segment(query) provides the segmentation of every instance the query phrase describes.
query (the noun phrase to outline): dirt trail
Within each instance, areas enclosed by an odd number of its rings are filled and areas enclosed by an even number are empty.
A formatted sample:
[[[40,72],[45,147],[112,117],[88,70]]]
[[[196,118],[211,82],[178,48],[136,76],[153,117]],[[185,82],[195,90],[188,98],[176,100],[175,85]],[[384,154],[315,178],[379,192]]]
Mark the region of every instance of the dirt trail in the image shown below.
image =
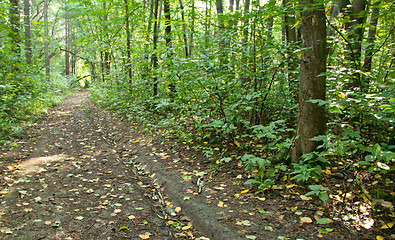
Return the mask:
[[[1,239],[139,239],[147,237],[154,239],[171,239],[177,235],[195,234],[190,230],[177,233],[168,226],[163,206],[158,200],[160,189],[155,189],[153,179],[138,172],[132,160],[138,158],[141,147],[133,143],[129,132],[121,131],[107,113],[101,111],[88,101],[88,92],[82,92],[70,96],[51,112],[48,119],[37,124],[31,133],[31,140],[15,151],[2,154],[5,169],[2,178],[1,231]]]

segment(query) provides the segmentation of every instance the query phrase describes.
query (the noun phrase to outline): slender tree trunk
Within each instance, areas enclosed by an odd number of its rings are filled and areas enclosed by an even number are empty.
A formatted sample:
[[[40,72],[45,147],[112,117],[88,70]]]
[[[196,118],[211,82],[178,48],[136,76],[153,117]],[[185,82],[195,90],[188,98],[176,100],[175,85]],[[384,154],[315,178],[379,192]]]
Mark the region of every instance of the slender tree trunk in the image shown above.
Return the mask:
[[[44,0],[44,21],[45,25],[44,36],[44,47],[45,57],[45,61],[46,77],[48,78],[50,74],[50,66],[49,47],[49,38],[48,13],[48,0]]]
[[[20,55],[21,51],[20,42],[20,30],[19,32],[20,26],[20,17],[19,4],[19,0],[10,0],[10,19],[11,30],[10,35],[13,45],[13,52],[17,54],[18,55]]]
[[[184,43],[185,55],[188,59],[189,55],[189,50],[188,45],[187,32],[185,20],[184,7],[182,1],[183,0],[179,0],[180,7],[181,11],[182,22],[183,34]]]
[[[320,142],[309,140],[316,136],[325,134],[326,128],[325,108],[316,103],[310,102],[310,100],[320,99],[325,101],[326,85],[326,79],[325,75],[326,69],[326,28],[325,9],[323,4],[317,0],[300,0],[301,7],[309,10],[301,11],[301,27],[303,44],[299,76],[299,100],[298,121],[297,132],[299,136],[296,143],[293,153],[293,162],[298,162],[300,157],[305,154],[315,151]]]
[[[216,5],[218,20],[218,34],[220,51],[224,52],[223,51],[224,46],[225,48],[225,42],[224,29],[225,31],[223,16],[223,0],[216,0]],[[224,60],[223,58],[222,60]]]
[[[190,38],[189,49],[189,53],[190,57],[192,55],[192,51],[194,42],[194,35],[195,19],[195,0],[191,0],[192,2],[192,7],[191,5],[192,9],[191,18],[192,20],[190,32]]]
[[[132,79],[131,59],[131,44],[130,40],[131,36],[130,31],[130,24],[129,11],[129,7],[128,0],[124,0],[125,6],[125,22],[126,38],[127,56],[126,67],[129,78],[129,82],[131,83]]]
[[[30,0],[24,0],[24,15],[25,35],[25,56],[26,60],[29,65],[32,63],[32,53],[31,34],[31,29],[30,10]]]
[[[70,75],[70,55],[68,51],[71,51],[70,46],[70,21],[69,19],[67,6],[66,6],[65,29],[65,49],[67,50],[65,53],[65,75],[68,76]]]
[[[377,0],[377,1],[373,3],[373,7],[371,15],[369,31],[368,30],[367,46],[365,54],[363,69],[364,72],[370,72],[372,67],[372,59],[375,47],[374,48],[374,44],[376,36],[376,31],[378,22],[379,14],[379,8],[380,0]],[[367,86],[369,85],[369,81],[366,77],[363,83]]]
[[[158,39],[158,16],[159,0],[155,0],[154,3],[154,20],[155,18],[153,33],[153,52],[151,57],[151,61],[154,72],[158,67],[157,49]],[[156,74],[155,72],[153,79],[153,95],[156,96],[157,96],[158,92],[158,79]]]

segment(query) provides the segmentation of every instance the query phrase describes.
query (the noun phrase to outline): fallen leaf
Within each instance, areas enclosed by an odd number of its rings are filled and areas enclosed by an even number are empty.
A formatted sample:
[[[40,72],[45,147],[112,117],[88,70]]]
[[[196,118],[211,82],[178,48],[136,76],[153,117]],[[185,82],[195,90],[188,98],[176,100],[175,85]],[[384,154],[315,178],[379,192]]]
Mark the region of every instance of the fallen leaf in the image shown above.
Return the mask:
[[[265,226],[265,230],[268,231],[274,231],[272,227],[270,226]]]
[[[75,217],[76,220],[82,220],[86,217],[80,216]]]
[[[126,231],[130,229],[127,228],[129,227],[123,226],[119,228],[119,231],[126,230]]]
[[[128,218],[130,220],[132,220],[136,218],[134,215],[129,215]]]
[[[183,229],[184,231],[189,229],[193,226],[190,225],[189,225],[182,227],[182,231]]]
[[[376,236],[376,240],[384,240],[384,237],[380,236]]]
[[[151,234],[149,232],[145,232],[147,233],[141,234],[138,236],[142,239],[149,239]]]
[[[394,223],[392,222],[390,223],[388,223],[381,226],[381,229],[389,229],[393,227]]]
[[[313,222],[311,218],[309,217],[301,217],[300,219],[302,223],[308,223],[308,224]]]
[[[33,210],[32,208],[31,208],[27,208],[23,210],[27,213],[34,211]]]
[[[382,206],[388,208],[392,208],[392,203],[388,201],[383,201],[381,204]]]
[[[123,211],[120,209],[116,209],[115,208],[114,213],[119,213]]]
[[[180,212],[181,211],[181,207],[176,207],[175,210],[176,212]]]
[[[304,195],[300,195],[300,197],[302,200],[307,201],[311,199],[311,198]]]
[[[217,206],[222,208],[223,206],[224,208],[224,202],[220,201],[219,202],[217,205]]]
[[[289,189],[294,187],[296,185],[294,184],[289,184],[291,185],[287,185],[286,188]]]
[[[248,189],[241,191],[241,194],[244,194],[249,192],[249,189]]]
[[[253,235],[246,235],[245,237],[248,239],[255,240],[257,237]]]

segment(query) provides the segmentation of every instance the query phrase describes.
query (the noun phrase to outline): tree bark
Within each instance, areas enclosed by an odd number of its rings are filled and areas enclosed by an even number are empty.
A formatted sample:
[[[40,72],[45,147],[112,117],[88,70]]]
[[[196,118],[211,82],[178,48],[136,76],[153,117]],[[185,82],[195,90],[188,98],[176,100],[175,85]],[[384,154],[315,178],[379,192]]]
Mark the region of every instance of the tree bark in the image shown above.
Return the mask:
[[[192,7],[191,5],[192,10],[191,17],[192,20],[190,32],[190,36],[189,51],[189,56],[193,55],[192,54],[192,52],[194,41],[194,35],[195,19],[195,0],[191,0],[192,2]]]
[[[301,0],[300,3],[304,8],[309,9],[301,11],[301,26],[303,46],[304,51],[302,52],[299,75],[299,100],[298,121],[297,132],[299,136],[296,143],[293,153],[293,162],[298,162],[300,157],[305,154],[315,151],[320,142],[309,140],[316,136],[325,134],[326,128],[325,108],[316,103],[308,101],[316,99],[325,100],[326,76],[325,78],[326,66],[326,23],[324,5],[317,0]]]
[[[69,19],[67,6],[66,5],[65,23],[65,47],[67,51],[65,53],[65,75],[68,76],[70,75],[70,56],[68,51],[71,51],[70,46],[70,23]]]
[[[151,61],[153,69],[156,70],[158,67],[157,49],[158,37],[158,16],[159,0],[155,0],[154,3],[154,20],[155,18],[153,33],[153,52],[151,57]],[[158,81],[156,73],[155,73],[153,77],[153,95],[156,96],[157,96],[158,92]]]
[[[129,7],[128,0],[124,0],[125,6],[125,21],[126,39],[126,44],[127,50],[126,48],[127,56],[126,67],[129,78],[129,82],[131,83],[132,79],[131,59],[131,44],[130,40],[131,36],[130,30]]]
[[[26,62],[30,65],[32,62],[32,52],[31,33],[31,29],[30,10],[30,0],[24,0],[24,15],[25,35],[25,54]]]
[[[365,72],[370,72],[372,67],[372,59],[375,47],[374,48],[374,44],[376,36],[376,31],[378,22],[379,14],[379,6],[380,2],[379,0],[374,3],[373,4],[373,8],[371,13],[370,24],[368,33],[367,44],[364,61],[363,70]],[[363,83],[367,86],[369,85],[369,81],[366,77]]]
[[[363,36],[363,31],[364,29],[363,24],[365,21],[365,13],[362,12],[366,9],[367,0],[353,0],[351,7],[347,11],[350,20],[346,22],[345,27],[347,32],[349,33],[347,49],[348,51],[346,57],[349,61],[353,63],[355,70],[361,70],[361,52]],[[351,89],[355,87],[362,88],[362,82],[361,75],[357,73],[354,76],[351,83],[346,86],[347,89]]]
[[[181,11],[182,23],[183,33],[184,47],[185,51],[185,55],[188,59],[189,55],[189,51],[188,44],[187,33],[185,20],[184,7],[182,1],[183,0],[179,0],[180,7]]]
[[[49,46],[49,37],[48,18],[48,0],[44,0],[44,21],[45,25],[44,36],[44,47],[45,57],[45,61],[46,77],[48,78],[50,74],[50,65]]]

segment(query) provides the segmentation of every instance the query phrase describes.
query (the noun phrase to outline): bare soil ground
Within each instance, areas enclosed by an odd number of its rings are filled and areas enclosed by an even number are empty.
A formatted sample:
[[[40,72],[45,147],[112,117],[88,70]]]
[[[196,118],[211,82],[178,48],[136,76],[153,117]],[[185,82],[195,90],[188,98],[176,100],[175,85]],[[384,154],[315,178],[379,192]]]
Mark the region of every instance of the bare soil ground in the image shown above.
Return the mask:
[[[19,141],[17,147],[0,153],[1,186],[0,227],[0,239],[188,239],[299,239],[376,239],[381,229],[359,230],[335,220],[323,225],[316,224],[316,218],[331,217],[330,213],[315,202],[303,200],[289,188],[270,193],[264,196],[254,194],[253,190],[243,184],[248,177],[241,168],[217,168],[200,154],[185,145],[148,139],[141,135],[128,123],[121,121],[110,112],[100,109],[88,100],[88,91],[71,95],[51,111],[46,118],[33,124]],[[205,185],[200,189],[199,173],[206,172],[203,180]],[[300,221],[302,217],[309,217],[314,223]],[[327,233],[320,233],[318,229],[333,229]]]

